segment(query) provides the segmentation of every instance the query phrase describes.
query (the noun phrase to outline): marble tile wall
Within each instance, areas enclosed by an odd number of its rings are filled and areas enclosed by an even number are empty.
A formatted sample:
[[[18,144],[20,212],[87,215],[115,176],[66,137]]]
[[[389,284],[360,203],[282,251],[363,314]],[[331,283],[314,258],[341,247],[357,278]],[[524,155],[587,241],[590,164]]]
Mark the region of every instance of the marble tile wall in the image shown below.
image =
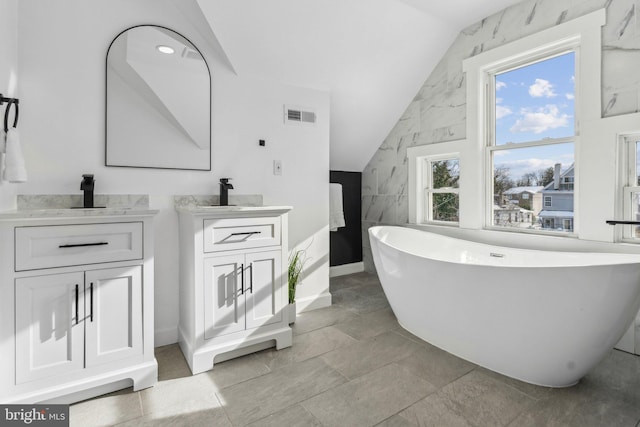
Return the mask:
[[[640,95],[640,74],[635,71],[640,68],[640,20],[637,16],[640,0],[525,0],[470,26],[462,31],[429,76],[408,107],[363,171],[362,195],[363,231],[363,256],[366,271],[374,271],[367,228],[379,224],[406,224],[408,217],[407,188],[407,147],[458,140],[466,137],[466,84],[461,62],[466,58],[602,8],[607,8],[607,24],[603,27],[602,66],[602,117],[615,116],[639,111]]]

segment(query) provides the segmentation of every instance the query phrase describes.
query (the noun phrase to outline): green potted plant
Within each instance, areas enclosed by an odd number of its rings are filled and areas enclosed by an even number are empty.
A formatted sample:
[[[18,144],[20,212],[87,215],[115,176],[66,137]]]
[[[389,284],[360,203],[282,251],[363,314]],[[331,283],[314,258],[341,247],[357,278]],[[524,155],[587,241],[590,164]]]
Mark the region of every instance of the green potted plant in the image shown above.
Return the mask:
[[[306,252],[303,250],[296,250],[291,253],[289,257],[288,272],[288,287],[289,303],[288,307],[289,313],[289,322],[290,324],[295,322],[296,312],[296,305],[295,300],[296,288],[300,281],[304,265],[306,261]]]

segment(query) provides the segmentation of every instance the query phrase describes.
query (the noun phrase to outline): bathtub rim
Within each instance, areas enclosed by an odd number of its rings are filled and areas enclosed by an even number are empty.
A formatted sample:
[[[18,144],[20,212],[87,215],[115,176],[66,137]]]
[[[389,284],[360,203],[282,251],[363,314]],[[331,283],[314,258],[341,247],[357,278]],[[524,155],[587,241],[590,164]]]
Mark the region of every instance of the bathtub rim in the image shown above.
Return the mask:
[[[592,266],[607,266],[640,264],[640,246],[632,245],[637,252],[622,250],[628,247],[616,243],[588,241],[579,243],[585,245],[585,250],[568,250],[548,249],[536,247],[525,247],[521,244],[506,246],[486,242],[476,238],[466,238],[444,233],[440,233],[433,229],[424,229],[422,225],[409,224],[405,226],[399,225],[378,225],[367,228],[369,239],[374,238],[380,243],[388,246],[402,253],[425,259],[434,260],[440,262],[459,265],[471,265],[479,267],[520,268],[576,268]],[[469,242],[485,248],[488,253],[498,253],[502,251],[529,252],[533,254],[538,253],[543,253],[547,256],[552,253],[561,256],[587,256],[594,259],[598,257],[606,259],[613,258],[611,262],[599,262],[572,264],[558,264],[554,265],[542,264],[499,264],[464,262],[457,260],[426,256],[423,254],[412,252],[395,244],[380,239],[375,231],[385,229],[410,230],[417,233],[421,232],[456,241]],[[609,248],[616,250],[609,252],[588,249],[588,245],[601,246],[605,245]],[[474,234],[478,231],[490,233],[486,236],[492,236],[493,231],[485,230],[468,230]],[[550,238],[564,240],[563,236],[549,236]],[[468,231],[463,229],[455,229],[459,234]]]

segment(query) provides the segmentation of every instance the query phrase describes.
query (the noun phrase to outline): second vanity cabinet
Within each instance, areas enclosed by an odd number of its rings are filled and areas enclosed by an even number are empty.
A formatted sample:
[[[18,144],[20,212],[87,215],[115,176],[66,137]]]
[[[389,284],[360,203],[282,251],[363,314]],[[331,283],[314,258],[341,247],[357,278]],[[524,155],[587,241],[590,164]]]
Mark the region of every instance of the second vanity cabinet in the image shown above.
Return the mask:
[[[0,214],[0,312],[0,351],[4,358],[0,368],[0,403],[30,403],[45,402],[68,403],[130,386],[137,390],[153,385],[157,379],[157,363],[154,356],[153,321],[153,280],[154,274],[152,218],[156,211],[127,209],[75,210],[54,209],[39,211],[9,212]]]
[[[180,346],[194,375],[212,368],[213,363],[275,345],[278,349],[290,346],[292,338],[285,309],[288,301],[286,270],[283,265],[283,260],[287,255],[287,214],[289,207],[189,207],[180,209],[181,270],[180,297]]]

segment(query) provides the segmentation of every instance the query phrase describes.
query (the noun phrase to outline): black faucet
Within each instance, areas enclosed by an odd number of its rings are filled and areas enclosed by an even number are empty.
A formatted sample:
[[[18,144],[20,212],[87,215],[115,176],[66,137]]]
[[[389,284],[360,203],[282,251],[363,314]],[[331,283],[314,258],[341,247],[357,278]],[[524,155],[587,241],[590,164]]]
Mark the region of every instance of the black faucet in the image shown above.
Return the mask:
[[[228,182],[231,178],[221,178],[220,181],[220,206],[228,206],[228,190],[234,188],[233,185]]]
[[[94,208],[94,190],[95,182],[93,174],[83,174],[83,180],[81,183],[80,189],[84,192],[84,199],[83,208]]]

